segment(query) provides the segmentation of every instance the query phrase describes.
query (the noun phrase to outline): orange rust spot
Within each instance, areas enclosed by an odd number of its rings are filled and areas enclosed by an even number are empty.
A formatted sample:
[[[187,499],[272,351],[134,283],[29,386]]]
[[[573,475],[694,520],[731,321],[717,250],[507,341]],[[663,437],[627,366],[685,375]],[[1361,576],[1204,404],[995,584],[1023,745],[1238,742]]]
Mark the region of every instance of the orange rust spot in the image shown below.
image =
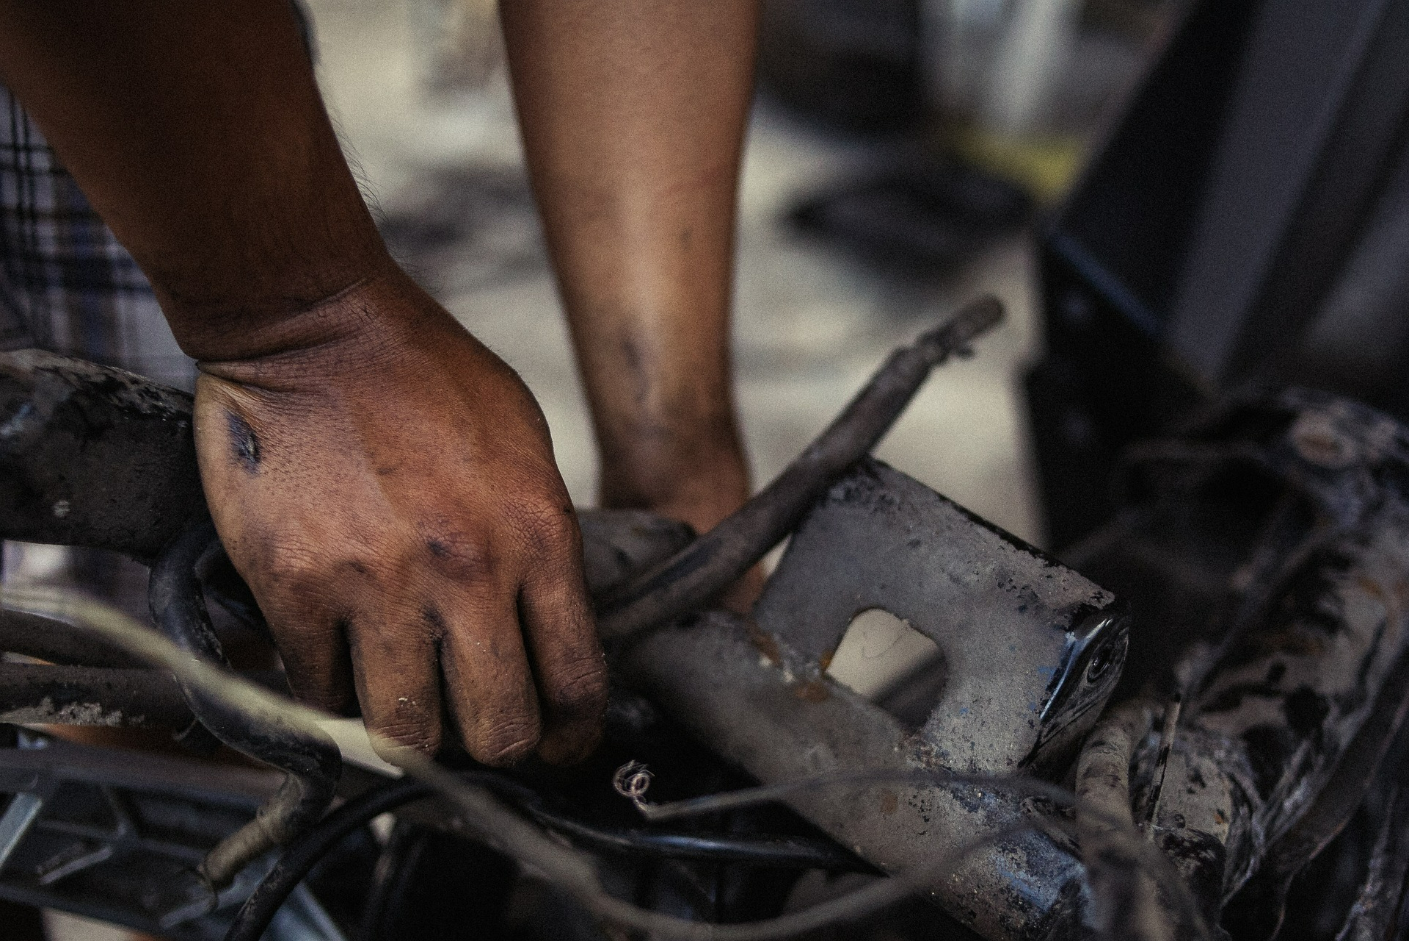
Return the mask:
[[[1309,635],[1306,631],[1292,626],[1275,633],[1259,635],[1255,643],[1255,648],[1261,653],[1282,653],[1294,656],[1315,656],[1321,654],[1325,647],[1324,641],[1320,638]]]
[[[886,790],[881,793],[881,813],[888,816],[894,813],[898,807],[898,796],[894,791]]]
[[[776,664],[782,661],[780,649],[775,638],[761,629],[753,618],[748,618],[746,624],[750,642],[771,662]]]
[[[823,654],[819,660],[819,669],[824,672],[828,670],[835,654],[835,650],[831,650]]]
[[[1376,581],[1364,575],[1358,575],[1355,580],[1357,585],[1366,592],[1382,602],[1386,600],[1386,594],[1382,586]]]
[[[1391,589],[1391,596],[1393,604],[1387,606],[1392,617],[1402,617],[1405,609],[1409,607],[1409,581],[1403,578],[1395,580]]]
[[[798,698],[807,702],[820,703],[830,698],[830,692],[825,682],[814,679],[795,685],[792,693]]]

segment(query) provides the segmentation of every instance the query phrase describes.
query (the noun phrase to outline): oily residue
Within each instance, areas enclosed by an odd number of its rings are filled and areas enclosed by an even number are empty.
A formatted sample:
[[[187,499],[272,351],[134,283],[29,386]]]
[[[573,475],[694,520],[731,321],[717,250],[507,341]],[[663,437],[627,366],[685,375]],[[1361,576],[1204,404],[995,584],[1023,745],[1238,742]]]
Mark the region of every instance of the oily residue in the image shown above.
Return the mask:
[[[773,664],[778,664],[782,662],[781,652],[776,639],[770,634],[762,630],[753,618],[749,618],[745,621],[750,642],[757,649]]]
[[[248,471],[252,473],[258,470],[261,457],[260,443],[254,430],[243,417],[232,411],[227,411],[226,416],[230,436],[232,453],[235,459]]]

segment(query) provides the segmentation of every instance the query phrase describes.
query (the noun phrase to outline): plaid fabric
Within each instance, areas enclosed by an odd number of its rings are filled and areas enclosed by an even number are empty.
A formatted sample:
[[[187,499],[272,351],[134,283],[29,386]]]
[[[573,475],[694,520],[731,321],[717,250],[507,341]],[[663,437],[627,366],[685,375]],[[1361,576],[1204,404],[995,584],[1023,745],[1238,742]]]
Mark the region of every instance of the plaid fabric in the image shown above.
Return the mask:
[[[0,86],[0,350],[33,346],[135,371],[170,385],[190,389],[194,381],[194,363],[181,353],[159,309],[151,287],[131,256],[121,247],[9,91]]]

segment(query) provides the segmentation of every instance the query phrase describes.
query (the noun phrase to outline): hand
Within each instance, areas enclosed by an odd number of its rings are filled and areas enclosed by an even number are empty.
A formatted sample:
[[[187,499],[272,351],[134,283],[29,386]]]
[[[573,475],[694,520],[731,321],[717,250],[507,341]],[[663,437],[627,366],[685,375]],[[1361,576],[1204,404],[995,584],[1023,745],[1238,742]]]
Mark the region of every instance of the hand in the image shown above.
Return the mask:
[[[227,551],[262,605],[296,694],[328,709],[348,710],[354,690],[368,727],[394,744],[433,754],[442,742],[442,714],[447,714],[472,757],[489,764],[509,764],[535,750],[549,762],[583,758],[596,743],[606,699],[606,676],[582,577],[580,536],[567,492],[554,465],[547,423],[518,376],[405,277],[395,271],[353,288],[303,314],[277,350],[244,360],[202,363],[196,394],[196,440],[207,500]]]

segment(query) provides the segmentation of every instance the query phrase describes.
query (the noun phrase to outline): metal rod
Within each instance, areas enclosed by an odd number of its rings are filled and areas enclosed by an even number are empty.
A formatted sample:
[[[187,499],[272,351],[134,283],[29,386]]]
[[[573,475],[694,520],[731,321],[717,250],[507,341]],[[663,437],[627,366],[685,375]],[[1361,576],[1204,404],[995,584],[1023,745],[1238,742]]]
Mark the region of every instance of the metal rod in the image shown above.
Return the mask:
[[[670,621],[709,603],[740,577],[798,524],[805,512],[841,474],[870,451],[901,414],[934,367],[965,350],[974,339],[1002,321],[1002,304],[993,296],[985,296],[964,307],[946,323],[926,333],[909,346],[896,350],[835,421],[773,481],[740,509],[672,557],[598,601],[598,631],[603,640],[619,640]]]
[[[1148,801],[1145,824],[1147,835],[1153,838],[1154,829],[1158,821],[1158,813],[1169,761],[1176,736],[1178,723],[1182,708],[1182,694],[1176,693],[1165,706],[1155,768]]]
[[[121,649],[92,637],[64,622],[28,613],[0,608],[0,651],[28,655],[54,664],[111,667],[145,667],[144,663]]]

